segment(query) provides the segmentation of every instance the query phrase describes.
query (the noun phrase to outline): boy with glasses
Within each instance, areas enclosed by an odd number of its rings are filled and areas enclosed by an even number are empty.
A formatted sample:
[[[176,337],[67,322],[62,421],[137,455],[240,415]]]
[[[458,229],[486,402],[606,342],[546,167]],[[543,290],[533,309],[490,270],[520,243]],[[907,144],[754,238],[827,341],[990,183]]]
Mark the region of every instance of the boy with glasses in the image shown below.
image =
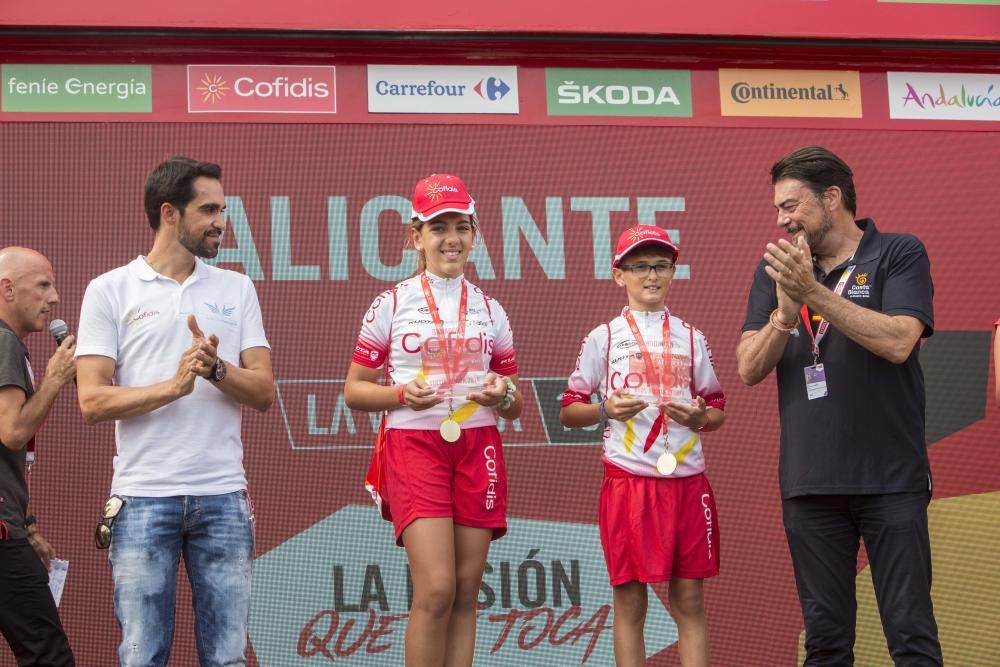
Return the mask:
[[[703,580],[719,573],[719,536],[714,495],[705,474],[700,434],[722,427],[725,398],[713,368],[710,350],[702,333],[668,311],[665,301],[678,251],[664,230],[644,224],[625,231],[619,239],[612,270],[615,282],[626,291],[628,302],[621,315],[589,332],[562,400],[560,420],[567,427],[602,426],[605,475],[599,509],[600,536],[614,593],[614,650],[618,667],[646,664],[643,632],[649,583],[669,581],[670,610],[678,628],[680,659],[684,667],[709,666],[709,639],[704,604]],[[599,403],[590,402],[594,393],[599,394]]]

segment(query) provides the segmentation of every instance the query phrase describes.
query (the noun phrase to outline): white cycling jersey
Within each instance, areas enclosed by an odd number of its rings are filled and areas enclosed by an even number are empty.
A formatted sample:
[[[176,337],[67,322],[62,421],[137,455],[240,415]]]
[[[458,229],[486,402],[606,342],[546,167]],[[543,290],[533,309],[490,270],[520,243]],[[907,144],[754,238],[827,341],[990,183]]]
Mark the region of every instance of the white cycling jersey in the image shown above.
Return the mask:
[[[364,318],[352,361],[370,368],[378,368],[387,362],[390,384],[405,385],[419,376],[425,377],[423,348],[428,341],[438,342],[438,333],[422,289],[420,274],[401,282],[375,299]],[[482,368],[504,376],[517,373],[512,331],[506,314],[498,302],[488,297],[477,287],[463,278],[444,279],[427,272],[430,288],[446,332],[453,334],[457,330],[459,305],[463,283],[467,286],[466,326],[463,347],[466,354],[481,354]],[[387,428],[428,430],[437,430],[452,408],[463,429],[496,424],[496,412],[456,396],[450,407],[447,400],[427,410],[415,411],[402,406],[388,412]]]
[[[656,469],[657,459],[668,450],[677,460],[677,467],[669,477],[685,477],[703,472],[705,467],[700,434],[669,419],[653,404],[625,423],[609,419],[603,434],[603,460],[636,476],[663,477]],[[621,316],[593,329],[584,340],[575,370],[570,377],[562,401],[563,406],[577,402],[590,403],[595,392],[604,400],[615,390],[624,389],[633,395],[651,400],[654,392],[647,381],[643,359],[635,338],[625,318]],[[679,363],[688,369],[687,389],[680,390],[684,398],[702,396],[709,407],[724,409],[725,397],[714,370],[710,349],[704,335],[679,318],[669,315],[669,311],[645,312],[631,311],[654,363],[663,353],[663,320],[669,316],[670,348],[675,367]]]

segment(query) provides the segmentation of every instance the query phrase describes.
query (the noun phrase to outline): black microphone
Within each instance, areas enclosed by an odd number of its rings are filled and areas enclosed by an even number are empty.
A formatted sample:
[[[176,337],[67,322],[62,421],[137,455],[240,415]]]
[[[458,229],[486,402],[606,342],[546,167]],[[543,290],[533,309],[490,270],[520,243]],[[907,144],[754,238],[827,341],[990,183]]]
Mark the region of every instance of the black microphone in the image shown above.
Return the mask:
[[[68,325],[62,319],[55,319],[50,322],[49,327],[49,331],[59,346],[69,335]],[[77,383],[77,379],[74,375],[73,381],[75,385]]]
[[[62,344],[62,343],[69,334],[69,331],[66,322],[60,319],[55,319],[50,322],[49,327],[49,331],[56,341],[57,346]]]

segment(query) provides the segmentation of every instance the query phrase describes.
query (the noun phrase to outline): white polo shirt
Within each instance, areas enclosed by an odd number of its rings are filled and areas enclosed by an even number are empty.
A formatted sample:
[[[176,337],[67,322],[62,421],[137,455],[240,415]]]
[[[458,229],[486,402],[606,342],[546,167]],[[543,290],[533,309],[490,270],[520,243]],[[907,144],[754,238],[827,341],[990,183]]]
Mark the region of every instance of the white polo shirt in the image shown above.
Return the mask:
[[[196,258],[195,271],[181,284],[156,272],[141,255],[129,264],[97,277],[88,285],[81,308],[76,356],[99,355],[116,360],[113,384],[125,387],[149,386],[175,376],[180,359],[193,340],[186,319],[193,312],[203,333],[219,336],[219,357],[238,367],[242,350],[268,346],[255,287],[246,275],[209,266]],[[192,393],[149,413],[116,421],[116,454],[111,492],[115,494],[155,497],[230,493],[246,488],[241,437],[241,406],[206,379],[196,378]]]

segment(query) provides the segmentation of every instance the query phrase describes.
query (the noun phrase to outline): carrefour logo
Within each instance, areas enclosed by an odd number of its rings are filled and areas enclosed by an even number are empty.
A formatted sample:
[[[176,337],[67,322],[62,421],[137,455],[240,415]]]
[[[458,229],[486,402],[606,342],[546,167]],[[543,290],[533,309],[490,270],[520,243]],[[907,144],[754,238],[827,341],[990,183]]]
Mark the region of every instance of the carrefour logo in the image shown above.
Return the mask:
[[[190,112],[324,113],[335,113],[335,68],[322,66],[217,65],[213,66],[193,65],[188,67],[188,104]]]
[[[500,100],[510,92],[510,87],[501,79],[494,77],[490,77],[481,81],[475,85],[474,89],[476,93],[485,99],[493,101]]]
[[[518,113],[517,72],[515,67],[443,66],[390,66],[370,65],[368,69],[368,110],[373,113],[399,113],[498,114]]]
[[[548,68],[546,72],[547,104],[549,115],[599,116],[635,116],[690,117],[692,113],[690,75],[689,71],[671,70],[584,69]]]

